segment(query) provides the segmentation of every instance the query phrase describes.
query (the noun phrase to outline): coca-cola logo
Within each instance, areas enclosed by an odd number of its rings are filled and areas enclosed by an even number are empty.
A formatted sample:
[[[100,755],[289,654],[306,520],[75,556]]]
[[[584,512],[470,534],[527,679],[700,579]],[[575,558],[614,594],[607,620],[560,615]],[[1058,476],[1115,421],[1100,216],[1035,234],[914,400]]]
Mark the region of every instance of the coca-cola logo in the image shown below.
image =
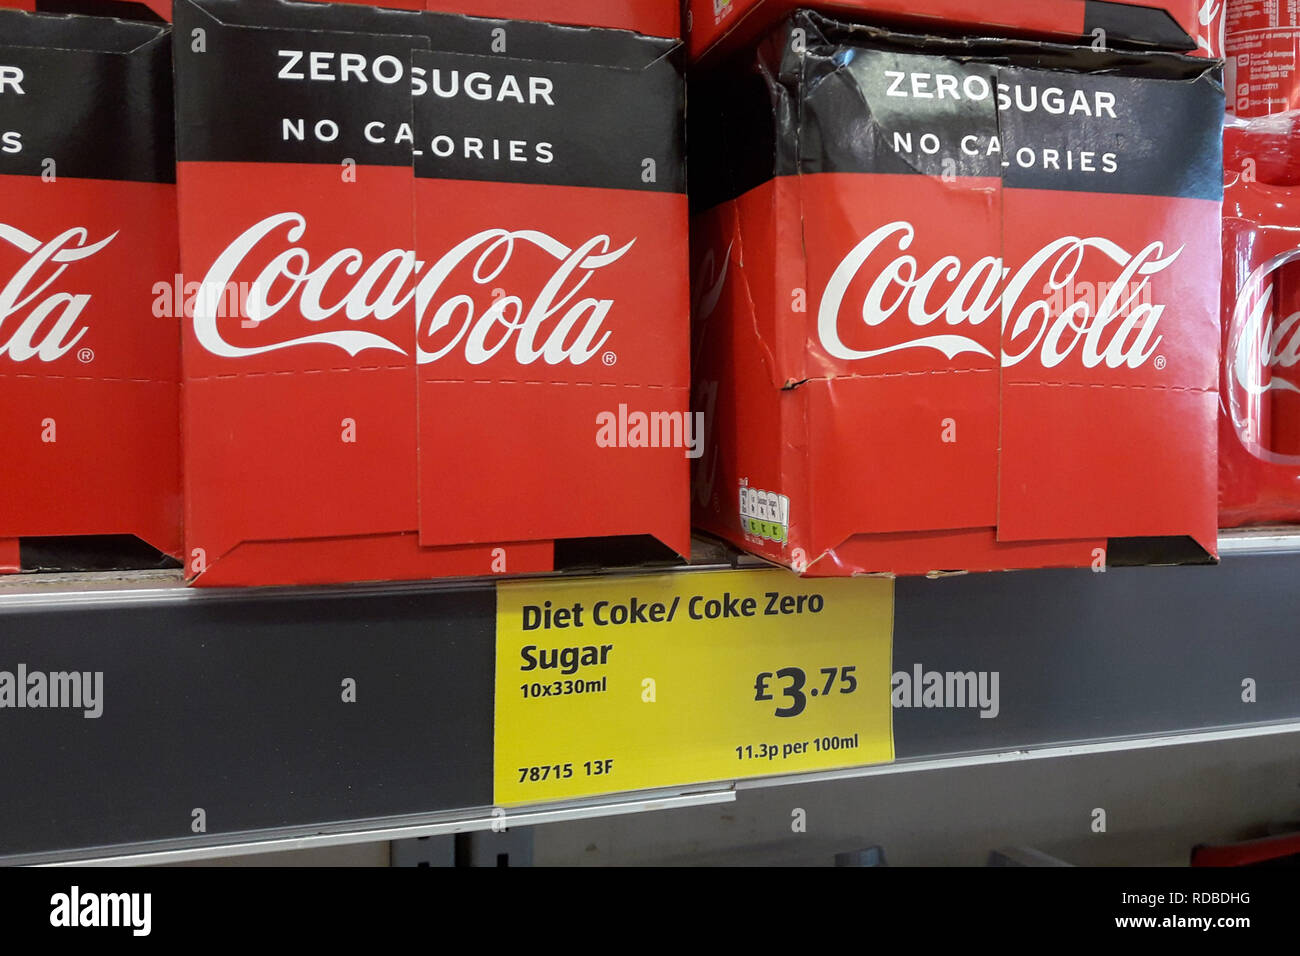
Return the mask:
[[[1274,278],[1280,269],[1300,257],[1300,249],[1292,249],[1274,256],[1254,269],[1243,284],[1237,296],[1230,322],[1226,359],[1228,412],[1235,432],[1246,449],[1260,459],[1277,464],[1300,464],[1300,456],[1275,453],[1266,443],[1269,437],[1263,425],[1271,393],[1300,393],[1292,371],[1300,360],[1300,311],[1279,318],[1275,313]]]
[[[1198,48],[1210,56],[1221,57],[1224,43],[1225,20],[1224,16],[1225,0],[1204,0],[1197,12],[1197,18],[1201,29],[1197,39]]]
[[[916,229],[907,221],[895,221],[882,226],[860,241],[838,265],[827,284],[818,309],[818,336],[828,355],[847,361],[861,361],[907,350],[931,348],[950,360],[967,353],[995,359],[987,346],[970,331],[996,315],[1001,323],[1002,367],[1012,367],[1032,357],[1045,368],[1054,368],[1076,353],[1085,368],[1140,368],[1155,354],[1162,337],[1156,332],[1166,307],[1151,300],[1150,278],[1172,266],[1183,247],[1166,254],[1163,242],[1152,242],[1133,254],[1107,238],[1066,236],[1048,243],[1013,270],[998,257],[985,257],[968,264],[952,254],[924,264],[909,253]],[[1062,309],[1054,303],[1060,291],[1074,286],[1086,262],[1103,260],[1114,278],[1100,297],[1075,298]],[[888,329],[890,342],[870,348],[857,348],[845,343],[855,330],[844,322],[855,322],[869,330]],[[856,317],[845,315],[848,292],[859,276],[870,277]]]
[[[240,358],[311,345],[326,345],[355,356],[371,349],[408,355],[396,337],[358,325],[386,322],[414,303],[416,327],[415,361],[427,365],[458,350],[469,364],[481,365],[510,346],[516,364],[582,365],[600,353],[611,333],[604,327],[615,301],[581,295],[595,273],[621,259],[635,244],[636,238],[617,248],[608,235],[596,235],[574,247],[537,230],[488,229],[468,237],[433,262],[418,260],[413,250],[391,249],[368,261],[356,248],[343,248],[316,262],[302,244],[308,225],[302,214],[287,212],[265,218],[244,231],[218,255],[205,276],[194,305],[193,328],[198,342],[214,356]],[[509,271],[522,247],[542,254],[552,269],[539,285],[534,276],[527,297],[511,292]],[[254,276],[241,321],[219,323],[223,294],[237,275]],[[471,283],[492,290],[491,304],[483,308],[464,288],[450,289],[449,276],[467,269]],[[332,326],[306,334],[275,317],[286,313],[315,326]],[[256,342],[232,340],[233,329],[257,329]],[[265,338],[271,322],[283,322],[285,336]]]
[[[83,227],[70,228],[48,240],[41,240],[13,226],[0,222],[0,242],[16,249],[22,258],[0,288],[0,355],[19,363],[33,359],[43,362],[53,362],[68,354],[87,332],[81,316],[92,298],[89,294],[54,291],[70,264],[93,256],[113,241],[118,232],[96,242],[89,242],[89,231]]]

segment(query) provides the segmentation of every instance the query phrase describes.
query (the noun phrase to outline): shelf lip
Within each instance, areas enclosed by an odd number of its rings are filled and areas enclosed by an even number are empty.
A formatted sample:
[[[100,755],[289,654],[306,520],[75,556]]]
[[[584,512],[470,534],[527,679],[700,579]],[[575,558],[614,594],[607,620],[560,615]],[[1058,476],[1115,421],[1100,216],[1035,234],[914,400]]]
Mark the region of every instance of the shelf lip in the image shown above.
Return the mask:
[[[490,588],[494,582],[487,578],[458,579],[411,582],[379,582],[332,586],[245,588],[194,588],[186,585],[180,572],[107,573],[92,572],[83,574],[21,575],[25,580],[12,581],[0,579],[0,611],[44,609],[48,608],[69,610],[81,607],[199,604],[301,597],[358,597],[457,590],[462,591]]]
[[[233,833],[226,841],[194,846],[177,845],[151,850],[147,845],[95,848],[0,859],[0,866],[14,865],[107,867],[175,864],[225,858],[490,830],[504,822],[510,828],[733,803],[742,792],[798,785],[811,785],[886,775],[945,770],[1046,759],[1064,759],[1097,754],[1213,743],[1260,736],[1300,734],[1300,721],[1282,721],[1030,747],[1020,749],[938,755],[836,769],[688,785],[668,790],[632,791],[596,797],[502,808],[481,807],[441,812],[422,819],[405,818],[367,821],[333,831],[248,833],[245,840]]]
[[[1300,720],[1283,719],[1252,724],[1242,724],[1110,738],[1025,746],[1021,748],[942,754],[902,758],[889,763],[869,764],[829,770],[742,779],[733,782],[737,791],[742,791],[855,779],[876,776],[951,769],[1049,759],[1058,759],[1171,747],[1217,743],[1234,740],[1283,735],[1300,735]]]
[[[726,783],[705,788],[684,787],[669,791],[633,791],[584,800],[515,808],[480,808],[440,813],[423,821],[394,820],[374,821],[363,827],[298,835],[250,834],[247,840],[238,840],[234,835],[226,842],[152,850],[144,846],[87,850],[0,859],[0,866],[21,865],[48,867],[110,867],[170,865],[233,857],[418,838],[490,830],[503,824],[512,828],[731,803],[736,799],[736,790]]]
[[[1218,547],[1221,556],[1258,555],[1277,554],[1293,554],[1300,553],[1300,526],[1277,526],[1226,530],[1219,532]]]

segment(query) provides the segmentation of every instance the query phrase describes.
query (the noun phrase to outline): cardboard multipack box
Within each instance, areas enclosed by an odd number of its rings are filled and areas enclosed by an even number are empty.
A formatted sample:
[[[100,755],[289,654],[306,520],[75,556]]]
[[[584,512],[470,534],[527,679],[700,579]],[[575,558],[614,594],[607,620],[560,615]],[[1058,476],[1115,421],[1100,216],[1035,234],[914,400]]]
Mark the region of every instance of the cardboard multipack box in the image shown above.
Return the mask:
[[[681,11],[680,0],[426,0],[429,11],[459,13],[482,17],[544,21],[563,24],[621,29],[658,37],[681,38]]]
[[[840,18],[922,32],[1038,38],[1118,48],[1143,48],[1178,51],[1214,57],[1222,56],[1223,0],[997,0],[751,0],[688,0],[685,28],[691,60],[745,48],[770,27],[799,7],[813,7]]]
[[[0,0],[0,8],[7,7],[54,15],[73,14],[159,22],[170,20],[171,0]]]
[[[1213,63],[1171,54],[1128,55],[1010,42],[991,44],[902,35],[798,12],[768,35],[749,65],[692,88],[692,159],[695,409],[705,414],[708,447],[696,465],[696,525],[771,560],[814,574],[905,573],[1214,558],[1216,546],[1216,439],[1222,90]]]
[[[79,17],[54,17],[0,10],[0,382],[0,443],[6,451],[0,474],[0,569],[19,569],[18,540],[96,536],[134,536],[166,555],[180,554],[179,399],[179,325],[157,288],[177,272],[176,214],[172,139],[169,30],[161,26]]]
[[[461,14],[496,19],[541,21],[562,24],[628,30],[656,37],[681,38],[681,12],[679,0],[333,0],[337,2],[387,8]],[[0,0],[0,6],[54,13],[75,13],[111,16],[127,19],[171,19],[173,0]],[[323,0],[301,0],[305,2],[327,2]]]
[[[177,34],[204,36],[204,49],[178,48],[176,58],[182,260],[186,278],[212,294],[198,297],[185,327],[184,426],[188,571],[198,584],[311,583],[551,570],[558,541],[651,535],[679,555],[689,551],[688,450],[602,431],[601,423],[656,412],[689,426],[687,222],[682,135],[683,88],[673,42],[618,32],[349,6],[256,0],[177,0]]]

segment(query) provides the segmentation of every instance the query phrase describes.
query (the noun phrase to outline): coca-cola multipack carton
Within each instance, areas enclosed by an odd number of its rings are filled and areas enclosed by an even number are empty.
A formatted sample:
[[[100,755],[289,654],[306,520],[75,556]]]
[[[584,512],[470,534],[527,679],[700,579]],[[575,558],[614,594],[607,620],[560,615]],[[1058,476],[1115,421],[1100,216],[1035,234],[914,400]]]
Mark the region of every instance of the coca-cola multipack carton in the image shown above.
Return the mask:
[[[681,37],[681,13],[679,0],[334,0],[334,2],[398,9],[464,14],[479,17],[539,21],[563,24],[628,30],[652,36],[675,38]],[[112,16],[128,19],[171,19],[173,0],[0,0],[0,6],[54,13],[75,13]],[[326,0],[302,0],[302,2],[326,2]]]
[[[52,17],[4,9],[0,14],[0,442],[5,452],[0,472],[0,568],[12,571],[20,566],[17,540],[132,535],[168,556],[180,554],[179,399],[179,322],[159,305],[158,285],[178,270],[171,109],[170,34],[166,27],[74,16]]]
[[[1134,48],[1178,51],[1213,57],[1222,56],[1223,0],[987,0],[713,0],[688,0],[686,22],[687,47],[693,60],[744,47],[798,7],[811,7],[841,18],[917,31],[1051,39],[1062,42],[1082,40],[1098,48]],[[1262,5],[1272,0],[1257,0]]]
[[[483,17],[544,21],[556,23],[628,30],[652,36],[679,38],[681,34],[681,13],[680,0],[426,0],[429,11],[460,13]]]
[[[0,0],[0,8],[8,7],[55,15],[68,14],[102,16],[131,20],[142,20],[156,22],[169,20],[172,0]]]
[[[813,574],[907,573],[1164,560],[1212,560],[1216,546],[1216,441],[1222,92],[1216,63],[1172,54],[1127,55],[1032,43],[942,40],[844,24],[801,10],[766,37],[748,68],[725,72],[692,91],[695,408],[706,415],[709,445],[696,467],[696,524],[764,557]]]
[[[1220,489],[1221,527],[1300,522],[1300,379],[1296,367],[1300,359],[1300,192],[1300,143],[1295,112],[1230,120],[1225,129],[1225,186],[1223,240],[1223,378],[1221,384]]]
[[[683,89],[673,41],[610,31],[349,6],[256,0],[177,0],[174,13],[180,44],[176,54],[181,242],[185,278],[199,289],[185,325],[185,468],[187,488],[187,569],[198,584],[307,583],[551,570],[559,541],[651,535],[679,555],[689,551],[688,478],[689,420],[687,229],[682,133]]]
[[[1239,117],[1246,118],[1278,113],[1300,108],[1300,5],[1269,0],[1224,0],[1227,5],[1225,45],[1227,108]]]

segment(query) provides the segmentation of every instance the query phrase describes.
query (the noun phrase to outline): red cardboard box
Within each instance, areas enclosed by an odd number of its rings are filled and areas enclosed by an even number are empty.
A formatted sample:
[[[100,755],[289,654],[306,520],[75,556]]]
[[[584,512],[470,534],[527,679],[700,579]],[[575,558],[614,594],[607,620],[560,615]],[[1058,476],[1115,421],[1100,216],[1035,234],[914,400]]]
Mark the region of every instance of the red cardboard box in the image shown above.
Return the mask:
[[[1300,224],[1300,149],[1296,147],[1295,113],[1230,122],[1225,130],[1225,189],[1223,243],[1223,370],[1220,424],[1220,522],[1223,527],[1300,522],[1300,377],[1296,370],[1300,346],[1296,331],[1300,318],[1300,244],[1296,237]]]
[[[682,165],[674,158],[674,129],[682,88],[672,64],[628,66],[520,59],[510,69],[529,77],[527,101],[416,97],[416,253],[437,280],[418,340],[421,543],[435,546],[520,535],[550,539],[654,532],[679,555],[689,550],[687,461],[684,452],[608,448],[594,440],[593,424],[627,415],[665,413],[685,425],[689,419],[689,295],[685,271],[688,224]],[[438,87],[444,78],[494,74],[497,60],[489,55],[418,51],[413,62]],[[472,449],[473,467],[447,469],[446,448]],[[633,495],[624,505],[609,500],[614,488]],[[507,481],[484,481],[485,475],[511,476]],[[489,161],[498,149],[509,162]]]
[[[427,9],[431,11],[455,13],[494,18],[545,21],[554,23],[628,30],[652,36],[676,38],[681,37],[681,10],[679,0],[428,0]]]
[[[336,2],[387,8],[462,14],[490,18],[538,21],[629,30],[653,36],[677,38],[681,37],[681,14],[678,0],[332,0]],[[105,15],[129,19],[171,19],[172,0],[0,0],[0,6],[54,13],[73,13]],[[325,2],[325,0],[304,0],[304,2]]]
[[[296,6],[271,0],[182,0],[174,8],[178,32],[207,29],[207,53],[177,52],[182,255],[186,276],[213,290],[235,290],[233,308],[200,303],[185,329],[185,410],[188,569],[198,584],[316,583],[550,570],[557,540],[650,534],[681,554],[689,549],[688,462],[682,448],[601,447],[596,410],[688,411],[686,224],[681,132],[682,88],[670,41],[546,25],[333,5]],[[486,61],[504,29],[509,52]],[[413,160],[423,158],[417,189]]]
[[[902,36],[799,12],[764,39],[755,70],[720,76],[692,92],[695,313],[695,408],[705,413],[710,444],[696,471],[696,525],[772,560],[815,574],[973,570],[1161,559],[1177,551],[1205,561],[1215,555],[1216,394],[1222,91],[1211,64],[1169,54],[1134,56],[1010,42],[997,45]]]
[[[133,535],[167,555],[180,554],[179,397],[179,322],[160,308],[157,287],[177,272],[176,220],[170,89],[170,35],[164,27],[77,17],[50,17],[0,10],[0,275],[0,438],[7,455],[0,476],[0,560],[3,570],[18,569],[16,539],[76,536]]]
[[[1104,30],[1104,43],[1115,48],[1154,48],[1221,57],[1222,0],[1130,0],[1121,3],[1098,0],[1003,0],[993,3],[982,0],[801,0],[688,0],[686,35],[691,59],[744,47],[798,7],[810,7],[847,19],[918,31],[1040,38],[1092,43],[1101,36],[1094,31]]]
[[[171,0],[0,0],[0,8],[11,7],[55,15],[70,14],[113,17],[130,20],[161,21],[170,20]]]

